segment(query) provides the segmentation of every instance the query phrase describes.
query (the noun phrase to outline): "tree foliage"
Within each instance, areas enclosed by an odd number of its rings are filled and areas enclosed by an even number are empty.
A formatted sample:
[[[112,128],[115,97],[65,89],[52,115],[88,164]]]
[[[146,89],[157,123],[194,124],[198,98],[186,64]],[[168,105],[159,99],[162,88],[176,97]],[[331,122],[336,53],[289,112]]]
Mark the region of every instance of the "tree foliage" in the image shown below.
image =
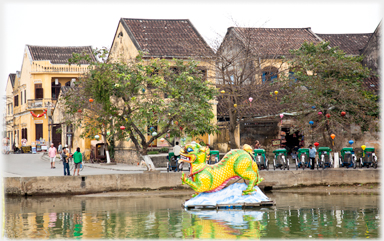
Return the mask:
[[[296,129],[306,130],[310,130],[314,133],[322,135],[325,142],[329,146],[331,139],[329,136],[333,133],[337,136],[351,137],[350,125],[353,124],[360,126],[362,131],[377,127],[378,109],[377,96],[373,93],[366,91],[362,86],[363,80],[370,76],[370,71],[361,65],[362,56],[354,57],[348,56],[342,51],[337,48],[333,48],[329,47],[329,43],[321,43],[316,45],[312,43],[305,43],[297,50],[291,50],[293,57],[289,62],[295,76],[290,76],[283,79],[284,83],[284,89],[290,93],[284,96],[283,102],[291,106],[286,110],[295,113],[297,122]],[[314,121],[313,127],[309,123],[309,121]],[[341,112],[346,112],[345,116],[341,116]]]
[[[164,136],[168,133],[172,136],[182,136],[186,134],[194,136],[216,132],[217,128],[210,122],[214,116],[210,101],[214,99],[217,90],[205,79],[194,60],[183,61],[175,59],[171,61],[163,59],[143,59],[141,53],[134,59],[127,63],[117,62],[108,59],[108,49],[95,50],[94,53],[100,61],[92,62],[90,56],[83,54],[74,54],[69,63],[76,64],[83,60],[90,62],[88,73],[78,80],[74,86],[63,95],[67,114],[73,117],[71,121],[82,127],[82,136],[92,138],[97,134],[107,137],[108,132],[113,135],[115,141],[131,140],[134,144],[137,151],[146,156],[148,146],[156,139]],[[88,101],[93,98],[93,102]]]

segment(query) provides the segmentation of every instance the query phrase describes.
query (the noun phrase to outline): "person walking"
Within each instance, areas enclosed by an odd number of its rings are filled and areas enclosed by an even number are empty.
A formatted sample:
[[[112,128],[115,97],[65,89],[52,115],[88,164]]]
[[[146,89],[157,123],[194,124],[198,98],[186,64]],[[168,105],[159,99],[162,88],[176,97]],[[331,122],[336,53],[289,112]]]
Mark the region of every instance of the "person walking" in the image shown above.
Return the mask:
[[[82,162],[82,155],[80,151],[80,149],[81,148],[77,147],[76,151],[73,155],[74,164],[75,164],[73,176],[75,176],[76,172],[77,169],[77,174],[79,177],[80,166]]]
[[[62,151],[62,147],[61,142],[60,143],[59,141],[58,152],[60,155]]]
[[[68,175],[69,176],[70,176],[69,165],[69,157],[66,152],[67,152],[66,148],[64,148],[61,155],[63,162],[64,172],[64,176]]]
[[[56,148],[54,147],[54,143],[51,143],[51,145],[49,149],[48,148],[48,153],[50,160],[51,165],[51,169],[55,169],[55,160],[57,152]]]
[[[314,149],[312,145],[309,145],[309,156],[311,164],[311,169],[314,169],[315,165],[315,161],[317,150],[315,148]]]

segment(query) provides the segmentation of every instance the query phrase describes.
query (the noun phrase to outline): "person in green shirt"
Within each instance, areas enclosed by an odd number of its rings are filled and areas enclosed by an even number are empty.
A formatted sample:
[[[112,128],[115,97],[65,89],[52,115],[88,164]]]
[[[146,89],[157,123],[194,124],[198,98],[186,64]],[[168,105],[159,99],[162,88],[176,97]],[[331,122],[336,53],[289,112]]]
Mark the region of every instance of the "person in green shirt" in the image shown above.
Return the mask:
[[[77,147],[76,151],[73,155],[74,164],[75,164],[73,176],[74,175],[75,177],[76,171],[77,169],[77,174],[79,177],[80,165],[82,162],[82,155],[80,151],[80,149],[81,148]]]

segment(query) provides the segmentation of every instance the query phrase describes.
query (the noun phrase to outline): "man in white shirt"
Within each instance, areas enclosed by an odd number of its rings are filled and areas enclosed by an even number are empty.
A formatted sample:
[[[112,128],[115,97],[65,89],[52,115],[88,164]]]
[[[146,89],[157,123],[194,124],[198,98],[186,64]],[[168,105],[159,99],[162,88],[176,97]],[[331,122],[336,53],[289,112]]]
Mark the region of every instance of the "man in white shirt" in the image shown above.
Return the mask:
[[[174,156],[176,162],[176,166],[181,170],[182,170],[182,165],[180,165],[180,167],[179,168],[178,161],[180,158],[180,153],[181,147],[179,146],[179,142],[176,142],[176,144],[173,148]],[[184,163],[180,163],[182,164]]]

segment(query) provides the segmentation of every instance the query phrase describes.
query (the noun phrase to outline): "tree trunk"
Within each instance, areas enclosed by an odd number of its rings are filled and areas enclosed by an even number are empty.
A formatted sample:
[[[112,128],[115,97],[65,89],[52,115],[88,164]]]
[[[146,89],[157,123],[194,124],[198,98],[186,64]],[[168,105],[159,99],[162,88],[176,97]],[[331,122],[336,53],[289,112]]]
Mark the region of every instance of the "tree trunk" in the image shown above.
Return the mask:
[[[110,163],[111,162],[108,149],[108,145],[107,141],[106,136],[105,134],[101,135],[103,136],[103,139],[105,148],[107,163]]]

